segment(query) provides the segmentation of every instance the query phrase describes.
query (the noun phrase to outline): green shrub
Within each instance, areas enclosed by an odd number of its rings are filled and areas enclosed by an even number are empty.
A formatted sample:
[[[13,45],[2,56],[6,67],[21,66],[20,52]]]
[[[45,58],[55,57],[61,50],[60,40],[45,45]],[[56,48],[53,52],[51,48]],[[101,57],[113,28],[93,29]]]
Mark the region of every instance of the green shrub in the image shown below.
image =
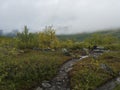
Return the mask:
[[[118,44],[111,44],[103,46],[107,49],[112,50],[114,51],[115,50],[120,50],[120,43],[116,43]]]

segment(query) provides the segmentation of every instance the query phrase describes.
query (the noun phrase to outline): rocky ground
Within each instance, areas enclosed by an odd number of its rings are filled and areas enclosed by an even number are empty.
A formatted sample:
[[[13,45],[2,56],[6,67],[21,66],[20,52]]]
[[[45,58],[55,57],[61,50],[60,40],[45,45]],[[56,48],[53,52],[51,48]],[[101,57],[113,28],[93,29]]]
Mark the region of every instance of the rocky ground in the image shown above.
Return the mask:
[[[43,81],[41,85],[34,90],[70,90],[70,86],[69,81],[68,73],[72,68],[73,65],[77,63],[75,62],[77,62],[83,59],[83,58],[87,58],[89,56],[83,56],[79,59],[72,59],[67,62],[60,67],[62,68],[60,68],[58,73],[56,77],[55,77],[50,81]],[[120,77],[118,77],[109,81],[103,85],[97,88],[96,90],[112,90],[119,84],[120,86]],[[96,58],[101,54],[94,54],[92,55],[95,59]],[[104,68],[106,71],[106,66],[105,65],[101,65],[105,67]]]
[[[85,58],[89,56],[83,56],[79,59],[74,59],[70,60],[64,64],[63,64],[59,70],[58,75],[54,78],[52,79],[54,80],[48,81],[43,81],[41,85],[34,90],[70,90],[69,80],[68,73],[72,68],[73,65],[78,61],[83,60],[81,59]]]
[[[111,80],[106,83],[95,90],[113,90],[116,86],[120,84],[120,77],[118,77],[116,78]]]

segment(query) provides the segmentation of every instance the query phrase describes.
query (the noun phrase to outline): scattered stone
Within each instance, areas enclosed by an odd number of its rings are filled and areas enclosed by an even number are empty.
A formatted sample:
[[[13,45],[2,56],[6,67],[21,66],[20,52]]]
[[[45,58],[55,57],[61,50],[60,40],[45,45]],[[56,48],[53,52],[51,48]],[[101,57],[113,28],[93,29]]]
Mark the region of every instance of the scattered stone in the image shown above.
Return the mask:
[[[120,77],[119,77],[115,79],[113,79],[110,81],[106,83],[100,87],[94,90],[114,90],[115,87],[120,84]]]
[[[68,71],[72,70],[72,66],[71,68],[67,68],[66,71],[66,72],[70,72]]]
[[[114,73],[112,69],[112,67],[111,69],[108,65],[104,64],[100,64],[100,67],[104,70],[111,75],[114,75]]]
[[[51,49],[52,52],[56,51],[54,50],[56,49]]]
[[[43,89],[39,87],[35,90],[43,90]]]
[[[69,51],[65,48],[63,48],[62,51],[64,53],[65,53]]]
[[[24,51],[22,50],[17,51],[20,53],[24,53]]]
[[[63,83],[59,81],[60,82],[56,82],[57,85],[61,85]]]
[[[60,89],[62,87],[58,86],[56,86]]]
[[[67,56],[70,56],[70,52],[65,48],[63,48],[62,51],[63,54]]]
[[[103,69],[106,69],[106,65],[102,63],[101,65],[100,63],[100,67]]]
[[[32,49],[37,51],[41,50],[42,50],[42,49],[35,47]]]
[[[43,87],[41,88],[39,87],[35,90],[70,90],[69,81],[68,73],[72,68],[73,65],[77,62],[83,59],[84,58],[88,57],[89,56],[84,56],[79,59],[73,59],[69,61],[62,65],[59,71],[57,76],[54,78],[53,79],[51,82],[47,81],[43,81],[41,85]]]
[[[44,81],[42,84],[42,85],[44,88],[48,88],[51,87],[51,83],[50,85],[49,81]]]
[[[119,71],[119,75],[120,77],[120,73]]]
[[[116,83],[113,81],[111,82],[109,82],[98,88],[95,90],[112,90],[116,87]]]
[[[120,77],[116,79],[117,83],[119,83],[120,85]]]

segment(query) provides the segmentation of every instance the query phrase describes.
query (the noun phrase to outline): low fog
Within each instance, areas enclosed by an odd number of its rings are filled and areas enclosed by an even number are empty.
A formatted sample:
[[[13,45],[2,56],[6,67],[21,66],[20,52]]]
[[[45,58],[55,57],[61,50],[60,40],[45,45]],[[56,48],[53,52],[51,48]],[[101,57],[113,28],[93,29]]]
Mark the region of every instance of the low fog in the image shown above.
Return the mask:
[[[69,34],[74,33],[89,32],[99,30],[103,30],[113,28],[119,28],[120,26],[120,0],[0,0],[0,30],[4,30],[4,32],[9,32],[13,30],[17,29],[21,31],[23,29],[24,25],[27,25],[29,28],[31,32],[41,31],[43,27],[51,25],[56,29],[57,34],[65,34],[65,33]]]

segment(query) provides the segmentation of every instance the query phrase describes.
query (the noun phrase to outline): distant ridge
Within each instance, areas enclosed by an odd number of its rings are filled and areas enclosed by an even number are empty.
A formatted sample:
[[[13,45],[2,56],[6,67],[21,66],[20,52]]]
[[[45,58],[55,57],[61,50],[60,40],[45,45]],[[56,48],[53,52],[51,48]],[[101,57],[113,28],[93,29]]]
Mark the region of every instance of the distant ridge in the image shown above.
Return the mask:
[[[73,40],[80,41],[84,40],[84,39],[89,37],[94,34],[104,34],[102,35],[108,34],[112,35],[120,39],[120,29],[113,29],[109,30],[97,31],[96,32],[86,33],[73,34],[65,35],[57,35],[58,38],[62,40],[72,39]]]

